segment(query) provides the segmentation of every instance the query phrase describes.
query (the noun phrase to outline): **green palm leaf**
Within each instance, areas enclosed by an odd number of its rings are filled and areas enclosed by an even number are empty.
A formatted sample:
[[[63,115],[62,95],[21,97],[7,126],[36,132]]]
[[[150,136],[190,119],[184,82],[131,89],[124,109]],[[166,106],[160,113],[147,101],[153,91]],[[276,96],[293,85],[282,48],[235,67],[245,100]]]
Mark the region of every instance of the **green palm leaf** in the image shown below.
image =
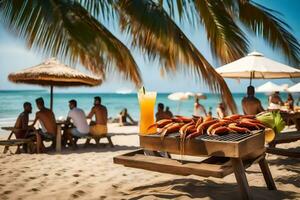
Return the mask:
[[[227,11],[223,1],[219,0],[209,1],[211,0],[195,0],[196,11],[198,11],[201,23],[202,23],[206,30],[207,38],[210,43],[211,50],[214,56],[220,59],[222,63],[226,63],[231,62],[238,59],[244,55],[248,53],[248,41],[245,36],[241,29],[237,26],[232,17]]]
[[[119,0],[120,20],[121,28],[132,36],[133,46],[139,48],[142,52],[147,54],[150,58],[159,60],[164,70],[168,72],[182,71],[194,76],[198,81],[200,76],[202,80],[213,92],[220,92],[224,101],[228,106],[231,111],[236,112],[236,107],[231,94],[224,80],[214,69],[209,63],[189,40],[185,35],[164,10],[164,9],[152,1],[140,0]]]
[[[95,73],[104,75],[108,72],[117,70],[125,80],[133,81],[137,86],[141,86],[141,79],[139,70],[128,48],[112,34],[98,21],[94,18],[78,3],[74,1],[67,1],[53,0],[49,1],[29,0],[20,1],[18,0],[3,1],[0,6],[0,10],[3,17],[1,18],[8,27],[19,36],[26,39],[28,47],[42,50],[45,54],[53,56],[62,56],[62,58],[68,58],[72,62],[80,61],[84,66]]]
[[[277,49],[281,50],[283,54],[287,57],[289,61],[299,65],[300,59],[300,45],[296,38],[290,33],[291,28],[284,21],[277,17],[278,13],[275,11],[262,6],[256,3],[249,1],[244,1],[239,3],[239,13],[238,13],[240,21],[256,35],[261,36],[270,44],[273,49]]]

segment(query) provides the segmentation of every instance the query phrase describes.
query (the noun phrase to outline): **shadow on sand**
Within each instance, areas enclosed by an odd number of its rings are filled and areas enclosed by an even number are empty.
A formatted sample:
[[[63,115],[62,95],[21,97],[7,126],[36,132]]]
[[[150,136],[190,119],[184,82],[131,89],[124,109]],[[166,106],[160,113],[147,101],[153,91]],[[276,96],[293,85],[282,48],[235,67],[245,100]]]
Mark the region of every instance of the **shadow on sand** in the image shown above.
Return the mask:
[[[62,155],[75,154],[89,153],[94,152],[92,153],[110,152],[114,152],[130,150],[135,150],[140,149],[136,146],[132,146],[118,145],[114,145],[114,147],[113,148],[108,145],[109,144],[103,143],[102,145],[102,143],[98,145],[98,146],[94,144],[90,144],[88,147],[84,147],[84,144],[80,144],[79,143],[78,148],[74,149],[70,148],[63,148],[60,154]],[[57,155],[56,151],[52,149],[50,150],[48,150],[44,153],[51,155]]]
[[[293,158],[280,156],[275,159],[269,160],[268,161],[269,165],[274,165],[278,167],[279,167],[280,170],[286,170],[294,172],[300,174],[300,159],[298,158]]]
[[[237,184],[227,183],[218,183],[208,179],[204,180],[199,180],[191,178],[182,178],[169,181],[167,181],[155,184],[147,185],[133,188],[130,192],[135,192],[140,193],[136,196],[129,199],[134,200],[147,197],[152,198],[164,198],[168,199],[179,198],[199,198],[220,199],[224,200],[229,199],[241,199],[241,198]],[[265,187],[250,186],[254,199],[291,199],[296,198],[297,194],[296,192],[270,191]]]
[[[280,182],[284,184],[292,184],[295,186],[300,188],[300,159],[280,156],[281,157],[275,158],[277,159],[268,160],[268,162],[270,165],[270,166],[274,165],[278,167],[280,171],[281,170],[285,170],[296,173],[297,174],[285,176],[284,174],[276,179],[276,182]],[[299,150],[300,152],[300,148],[296,148]]]

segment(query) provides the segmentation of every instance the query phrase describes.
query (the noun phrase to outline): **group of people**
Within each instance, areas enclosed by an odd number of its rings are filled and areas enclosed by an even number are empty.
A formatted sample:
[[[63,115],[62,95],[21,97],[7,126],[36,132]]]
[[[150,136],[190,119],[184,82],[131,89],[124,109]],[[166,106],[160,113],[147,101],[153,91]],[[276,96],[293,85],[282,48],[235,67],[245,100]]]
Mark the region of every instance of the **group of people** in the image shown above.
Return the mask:
[[[169,107],[167,105],[166,109],[163,103],[158,103],[157,110],[156,115],[155,113],[156,121],[158,121],[162,119],[169,119],[173,117],[173,113],[171,112]]]
[[[195,97],[194,110],[194,116],[212,116],[212,107],[209,107],[209,111],[207,113],[205,107],[201,104],[199,102],[199,98]],[[222,118],[227,116],[227,114],[226,109],[224,103],[220,102],[222,103],[219,103],[216,109],[216,113],[218,118]]]
[[[107,110],[105,106],[101,104],[101,97],[97,96],[94,99],[94,105],[88,115],[86,116],[84,111],[77,107],[77,101],[73,99],[69,101],[69,106],[70,110],[67,116],[67,119],[64,125],[63,131],[62,142],[63,145],[71,144],[75,146],[77,141],[73,139],[75,138],[81,137],[89,134],[94,135],[102,135],[107,133]],[[57,128],[55,116],[52,110],[45,107],[44,101],[41,97],[36,99],[36,105],[39,111],[36,114],[33,123],[29,126],[29,115],[32,111],[32,106],[30,102],[25,102],[23,105],[24,110],[18,117],[15,124],[14,129],[15,134],[17,139],[35,137],[37,144],[37,151],[44,151],[43,140],[50,140],[55,141],[57,132]],[[95,120],[88,124],[87,119],[92,119],[95,115]],[[55,142],[52,142],[53,146],[55,145]],[[37,126],[38,124],[38,128],[34,128]]]
[[[264,111],[264,109],[259,99],[255,97],[255,89],[253,86],[249,86],[248,88],[247,86],[247,94],[242,100],[242,105],[243,113],[249,115],[255,115],[259,113]],[[279,92],[274,92],[273,94],[269,96],[269,105],[268,109],[280,109],[282,105],[283,106],[286,106],[288,110],[294,110],[294,101],[293,96],[289,93],[285,102],[281,99]],[[194,106],[194,115],[199,116],[212,116],[212,111],[211,113],[212,108],[210,106],[209,111],[208,113],[207,113],[204,106],[199,103],[199,100],[196,96]],[[223,118],[227,116],[227,111],[225,106],[223,102],[219,103],[216,109],[216,113],[218,118]]]
[[[94,105],[88,115],[81,109],[77,107],[77,101],[73,99],[69,101],[69,106],[70,110],[67,117],[63,130],[62,145],[76,145],[76,141],[72,138],[81,137],[89,134],[94,135],[102,135],[107,133],[107,118],[108,120],[107,108],[101,104],[101,97],[97,96],[94,99]],[[29,126],[29,115],[32,111],[32,106],[30,102],[25,102],[23,105],[24,110],[18,117],[15,124],[15,134],[17,139],[35,137],[37,142],[37,148],[43,150],[43,140],[55,140],[57,132],[56,120],[53,111],[45,107],[44,101],[41,97],[36,99],[36,105],[38,109],[35,116],[33,123]],[[247,89],[247,95],[242,100],[242,107],[244,114],[251,115],[255,115],[264,111],[264,109],[259,99],[255,97],[255,90],[253,86],[249,86]],[[283,102],[278,91],[276,92],[269,97],[269,108],[279,108],[284,105],[293,111],[294,105],[294,100],[291,94],[288,94],[287,101]],[[169,119],[173,117],[173,114],[168,107],[165,108],[164,104],[158,103],[156,116],[156,121],[163,119]],[[133,120],[125,107],[120,113],[119,118],[119,123],[124,126],[131,125],[137,125],[137,122]],[[194,115],[212,116],[211,107],[207,113],[204,106],[199,103],[199,99],[195,97],[194,110]],[[228,115],[227,114],[224,103],[219,103],[216,111],[218,118],[222,118]],[[92,119],[95,115],[95,121],[91,121],[89,125],[86,119]],[[39,121],[39,129],[34,128]]]
[[[259,113],[264,111],[264,109],[259,99],[255,97],[255,90],[253,86],[249,86],[247,89],[247,96],[243,98],[242,102],[242,106],[244,114],[255,115]],[[269,105],[268,109],[280,109],[282,105],[283,106],[285,106],[289,109],[287,110],[294,110],[294,101],[293,96],[289,93],[286,102],[282,101],[281,96],[280,98],[280,93],[277,91],[270,95],[268,101],[269,101]]]

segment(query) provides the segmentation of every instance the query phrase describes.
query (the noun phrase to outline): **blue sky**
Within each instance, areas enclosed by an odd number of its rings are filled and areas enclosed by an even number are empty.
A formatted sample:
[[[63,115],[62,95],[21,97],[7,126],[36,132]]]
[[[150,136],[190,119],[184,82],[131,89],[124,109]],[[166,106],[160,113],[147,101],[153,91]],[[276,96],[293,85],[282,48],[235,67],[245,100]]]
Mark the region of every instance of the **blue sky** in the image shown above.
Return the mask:
[[[13,89],[40,89],[42,87],[25,85],[17,85],[9,82],[7,79],[8,74],[37,64],[48,58],[48,57],[41,54],[36,51],[27,49],[24,42],[21,38],[17,38],[14,34],[10,32],[0,23],[0,90]],[[208,89],[200,83],[197,83],[184,75],[180,74],[174,75],[168,75],[164,77],[160,76],[158,63],[152,63],[144,60],[142,55],[138,52],[134,51],[133,55],[141,71],[145,87],[150,90],[155,90],[161,92],[186,91],[195,91],[208,92]],[[299,41],[300,39],[300,0],[257,0],[255,1],[269,8],[276,10],[283,14],[282,18],[292,27],[293,33]],[[110,75],[105,83],[98,87],[92,88],[75,88],[61,89],[58,91],[79,92],[114,92],[118,90],[123,90],[134,89],[134,86],[130,83],[125,81],[121,81],[117,75]],[[218,63],[211,57],[209,46],[206,40],[206,36],[203,30],[194,30],[187,26],[182,28],[189,38],[214,67],[219,67]],[[251,43],[251,51],[256,50],[261,52],[270,58],[281,62],[286,63],[286,61],[281,54],[268,47],[263,40],[249,35],[249,39]],[[232,92],[244,92],[249,82],[247,80],[239,82],[235,80],[226,79],[227,82]],[[266,80],[255,80],[253,85],[257,86],[268,81]],[[286,83],[293,84],[289,80],[276,80],[275,83]],[[125,37],[121,36],[121,40],[126,44],[129,44]],[[77,70],[85,71],[83,67],[78,65]],[[121,34],[114,30],[113,31],[118,37]]]

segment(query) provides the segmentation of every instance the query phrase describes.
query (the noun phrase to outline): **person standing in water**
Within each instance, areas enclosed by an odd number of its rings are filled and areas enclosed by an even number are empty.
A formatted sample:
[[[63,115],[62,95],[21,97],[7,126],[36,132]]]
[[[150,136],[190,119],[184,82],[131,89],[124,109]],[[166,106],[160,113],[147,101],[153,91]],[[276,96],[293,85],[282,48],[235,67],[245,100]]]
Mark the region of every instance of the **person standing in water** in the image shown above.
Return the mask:
[[[204,116],[207,116],[207,114],[204,106],[199,103],[199,98],[197,97],[195,97],[194,110],[194,115],[197,116],[202,116],[200,115]]]

